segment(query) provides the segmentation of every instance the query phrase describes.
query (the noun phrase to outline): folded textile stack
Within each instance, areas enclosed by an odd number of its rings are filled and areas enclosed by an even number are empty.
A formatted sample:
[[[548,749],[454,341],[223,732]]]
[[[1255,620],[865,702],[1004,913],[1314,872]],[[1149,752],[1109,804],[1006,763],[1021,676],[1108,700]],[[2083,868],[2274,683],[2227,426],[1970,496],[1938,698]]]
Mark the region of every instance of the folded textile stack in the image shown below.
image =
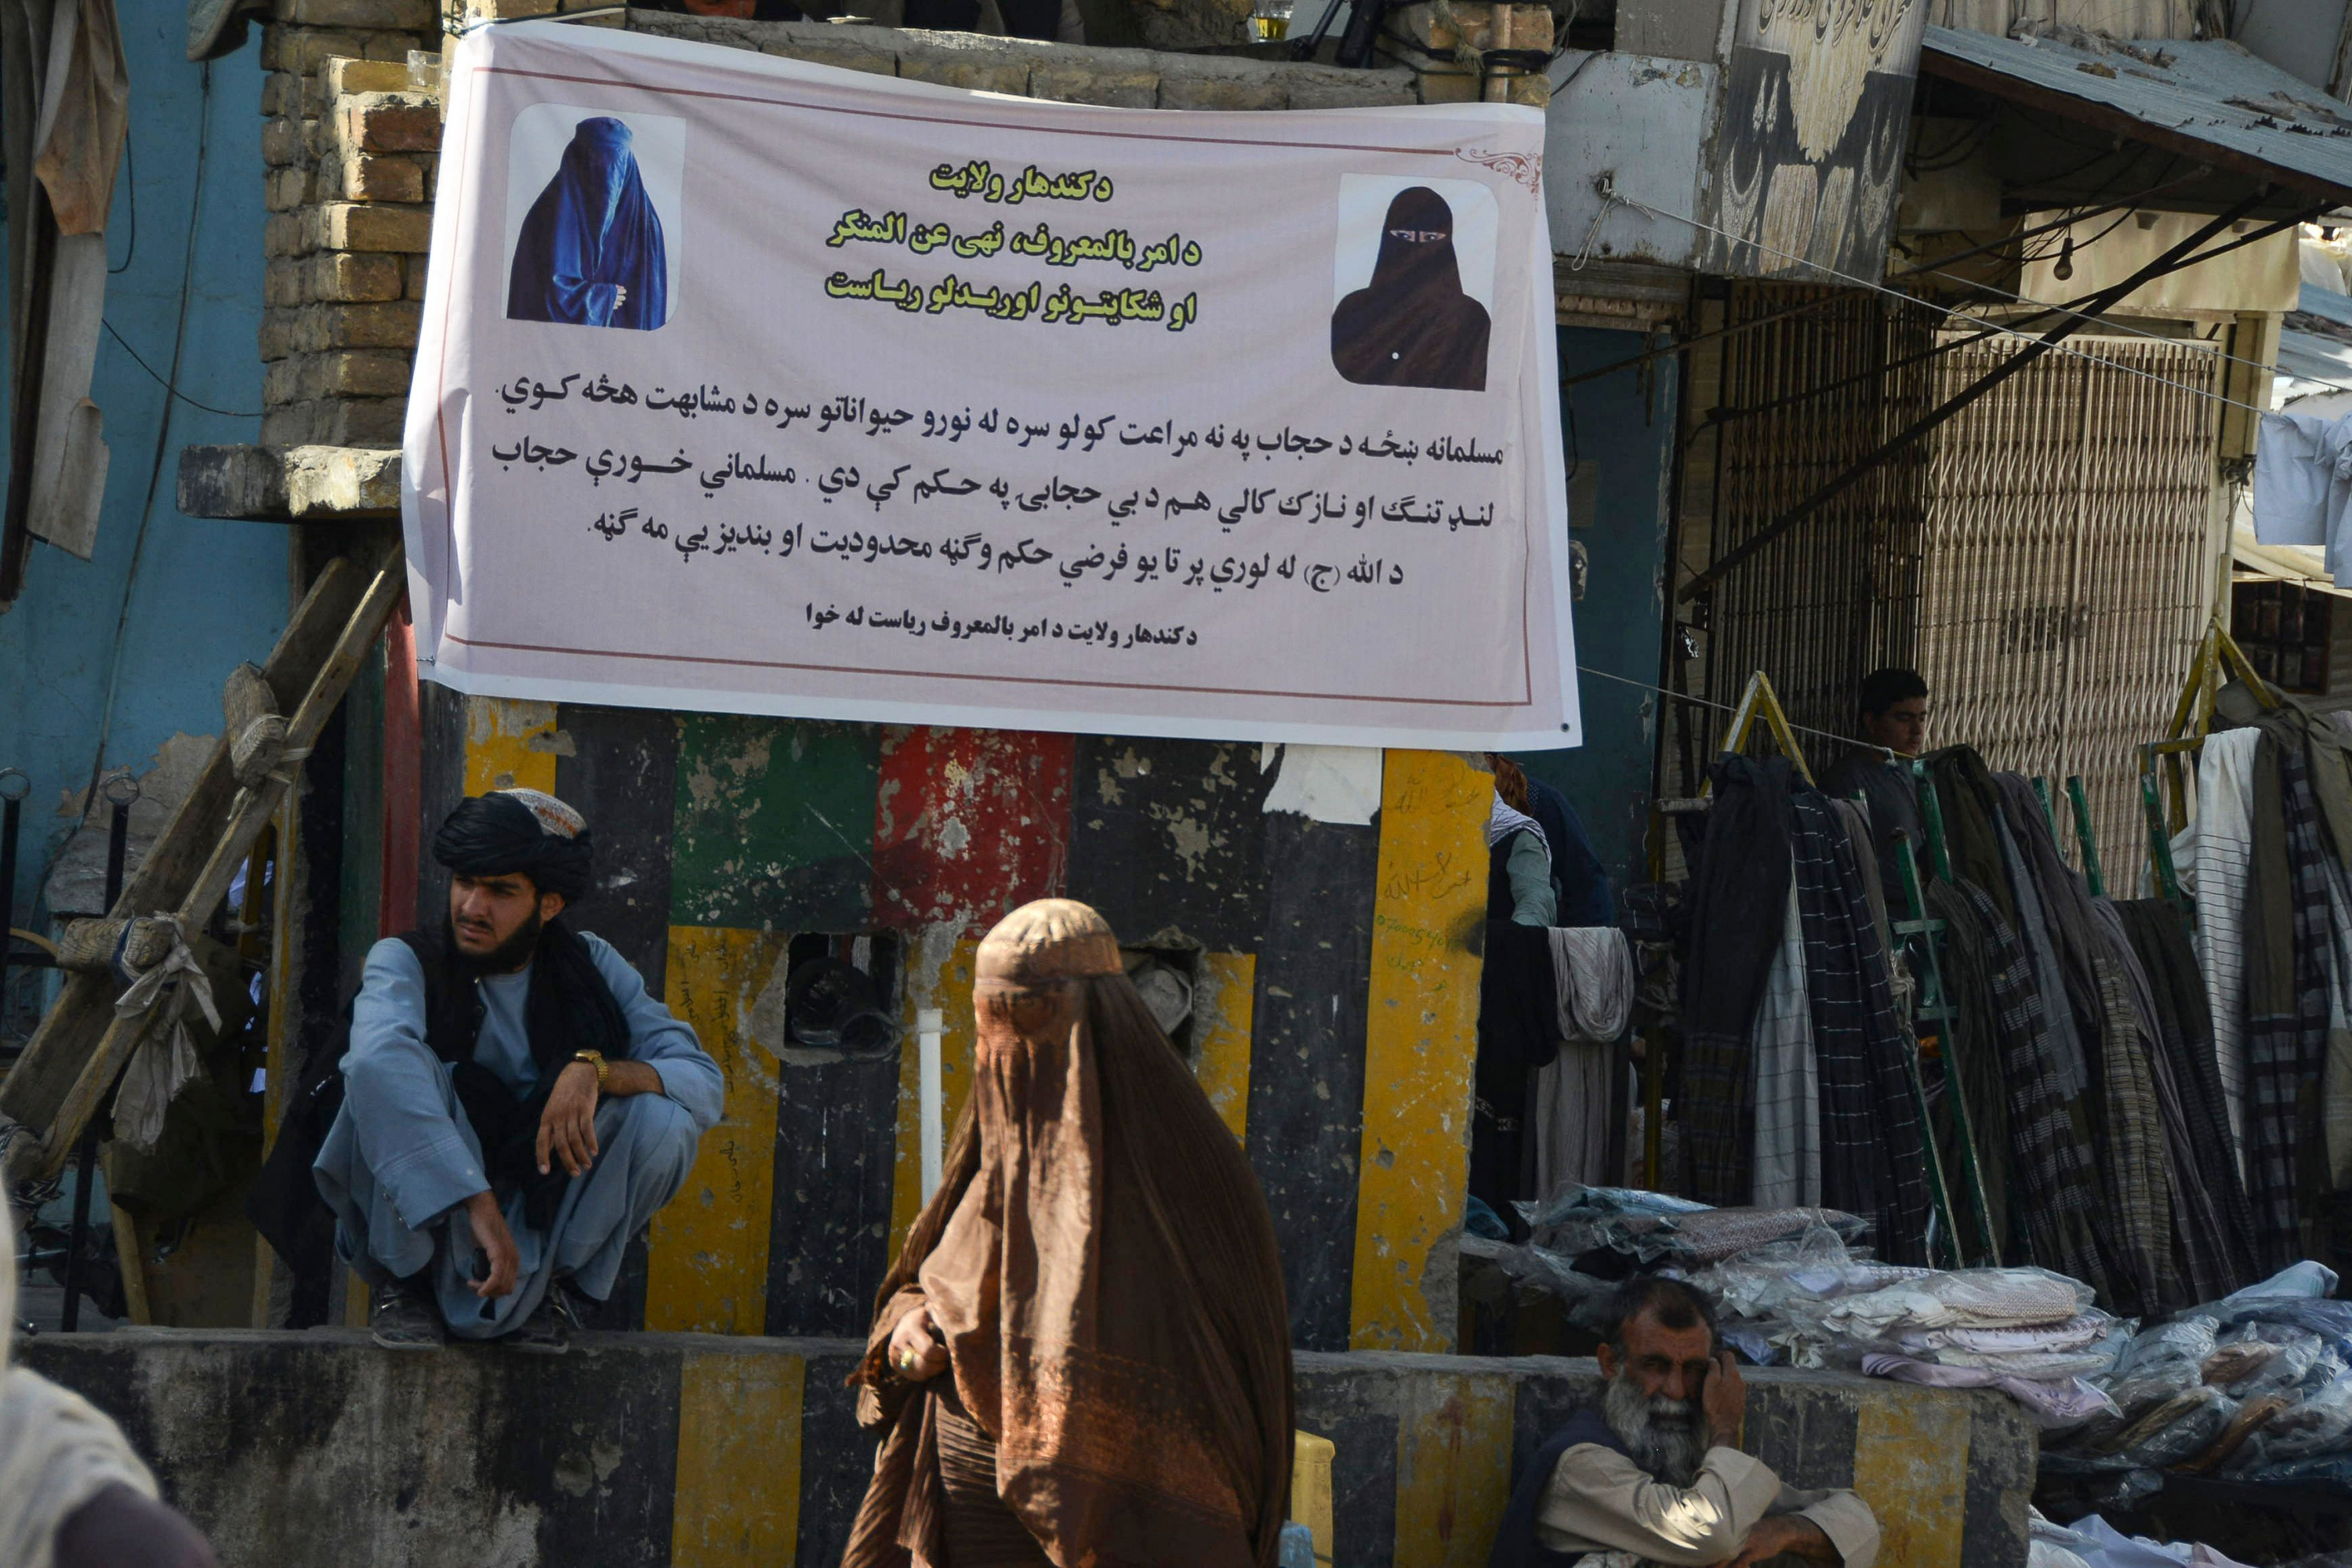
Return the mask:
[[[1715,1289],[1727,1313],[1726,1337],[1759,1361],[1784,1358],[1796,1366],[1851,1368],[1874,1375],[1933,1386],[1998,1389],[2017,1400],[2045,1429],[2070,1426],[2111,1408],[2107,1397],[2084,1378],[2109,1369],[2129,1330],[2094,1307],[2089,1286],[2042,1269],[2027,1268],[1947,1271],[1893,1268],[1860,1258],[1828,1232],[1816,1232],[1792,1244],[1769,1248],[1696,1276],[1698,1283]]]
[[[2161,1472],[2218,1473],[2238,1480],[2352,1490],[2352,1302],[2326,1299],[2336,1281],[2332,1270],[2307,1263],[2136,1334],[2110,1369],[2091,1378],[2108,1396],[2114,1410],[2045,1440],[2042,1467],[2055,1474],[2112,1478],[2107,1494],[2128,1503],[2159,1488]]]
[[[2091,1288],[2063,1276],[2029,1268],[1942,1271],[1876,1261],[1856,1243],[1869,1226],[1855,1215],[1817,1208],[1709,1208],[1686,1200],[1637,1190],[1570,1186],[1546,1204],[1518,1205],[1532,1232],[1528,1246],[1477,1246],[1516,1278],[1542,1286],[1570,1302],[1574,1320],[1595,1331],[1607,1327],[1591,1315],[1612,1282],[1642,1268],[1685,1275],[1717,1298],[1725,1341],[1758,1364],[1834,1367],[1937,1386],[1996,1388],[2017,1399],[2045,1427],[2073,1426],[2113,1406],[2084,1377],[2109,1370],[2131,1328],[2094,1308]]]
[[[2077,1521],[2071,1526],[2058,1526],[2029,1509],[2030,1533],[2028,1568],[2246,1568],[2234,1559],[2204,1543],[2158,1541],[2126,1535],[2095,1513]]]

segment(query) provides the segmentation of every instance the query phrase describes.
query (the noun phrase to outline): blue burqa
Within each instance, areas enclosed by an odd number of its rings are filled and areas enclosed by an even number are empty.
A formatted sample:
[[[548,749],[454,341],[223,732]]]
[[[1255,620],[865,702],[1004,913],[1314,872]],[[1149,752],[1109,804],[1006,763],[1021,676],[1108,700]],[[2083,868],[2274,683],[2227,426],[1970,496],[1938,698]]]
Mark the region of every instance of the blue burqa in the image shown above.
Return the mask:
[[[641,179],[628,127],[617,118],[597,117],[581,121],[555,174],[525,216],[512,264],[507,313],[509,319],[642,330],[658,329],[667,320],[667,258],[661,223]]]

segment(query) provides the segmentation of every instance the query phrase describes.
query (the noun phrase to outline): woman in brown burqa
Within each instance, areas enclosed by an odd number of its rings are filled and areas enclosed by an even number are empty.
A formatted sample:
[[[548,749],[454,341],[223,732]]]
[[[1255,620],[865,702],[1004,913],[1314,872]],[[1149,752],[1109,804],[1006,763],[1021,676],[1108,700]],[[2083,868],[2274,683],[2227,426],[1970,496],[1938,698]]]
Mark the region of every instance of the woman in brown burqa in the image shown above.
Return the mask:
[[[1454,247],[1455,218],[1445,198],[1424,185],[1399,191],[1388,207],[1372,278],[1365,287],[1344,297],[1335,310],[1331,324],[1333,364],[1343,377],[1358,384],[1483,391],[1492,323],[1487,310],[1463,290]]]
[[[944,1177],[882,1288],[864,1363],[855,1375],[861,1425],[884,1432],[874,1475],[844,1560],[845,1568],[1273,1568],[1287,1505],[1293,1410],[1287,1320],[1270,1217],[1244,1155],[1124,974],[1117,941],[1098,914],[1082,903],[1045,900],[1013,912],[980,946],[975,993],[978,1047],[974,1084],[950,1145]]]

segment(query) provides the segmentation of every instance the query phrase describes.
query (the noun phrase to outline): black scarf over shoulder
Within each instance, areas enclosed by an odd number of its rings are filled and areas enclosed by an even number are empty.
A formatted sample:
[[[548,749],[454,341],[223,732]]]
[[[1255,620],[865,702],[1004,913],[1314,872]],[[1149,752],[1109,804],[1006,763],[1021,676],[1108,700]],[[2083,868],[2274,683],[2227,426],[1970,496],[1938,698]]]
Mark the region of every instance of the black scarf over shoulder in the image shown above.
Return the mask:
[[[538,1170],[536,1142],[540,1122],[561,1069],[578,1051],[596,1050],[611,1060],[625,1059],[632,1045],[626,1021],[580,935],[560,919],[546,922],[535,951],[524,1009],[529,1047],[539,1072],[532,1092],[520,1100],[474,1056],[485,1008],[476,986],[482,974],[457,949],[448,925],[403,935],[425,968],[427,984],[426,1043],[439,1059],[453,1064],[457,1096],[480,1143],[494,1192],[525,1194],[525,1222],[537,1230],[551,1226],[571,1179],[557,1161],[543,1176]]]

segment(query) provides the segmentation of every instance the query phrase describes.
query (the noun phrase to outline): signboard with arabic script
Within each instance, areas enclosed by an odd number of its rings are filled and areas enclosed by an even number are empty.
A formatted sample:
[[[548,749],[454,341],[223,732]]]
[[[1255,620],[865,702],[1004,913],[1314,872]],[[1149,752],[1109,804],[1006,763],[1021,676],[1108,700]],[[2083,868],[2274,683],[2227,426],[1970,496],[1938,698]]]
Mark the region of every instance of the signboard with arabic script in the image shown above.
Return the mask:
[[[1484,105],[1288,113],[1124,111],[973,93],[605,29],[532,24],[478,29],[457,50],[404,458],[404,510],[420,666],[430,679],[483,694],[869,721],[1369,745],[1555,747],[1578,741],[1539,114]]]

